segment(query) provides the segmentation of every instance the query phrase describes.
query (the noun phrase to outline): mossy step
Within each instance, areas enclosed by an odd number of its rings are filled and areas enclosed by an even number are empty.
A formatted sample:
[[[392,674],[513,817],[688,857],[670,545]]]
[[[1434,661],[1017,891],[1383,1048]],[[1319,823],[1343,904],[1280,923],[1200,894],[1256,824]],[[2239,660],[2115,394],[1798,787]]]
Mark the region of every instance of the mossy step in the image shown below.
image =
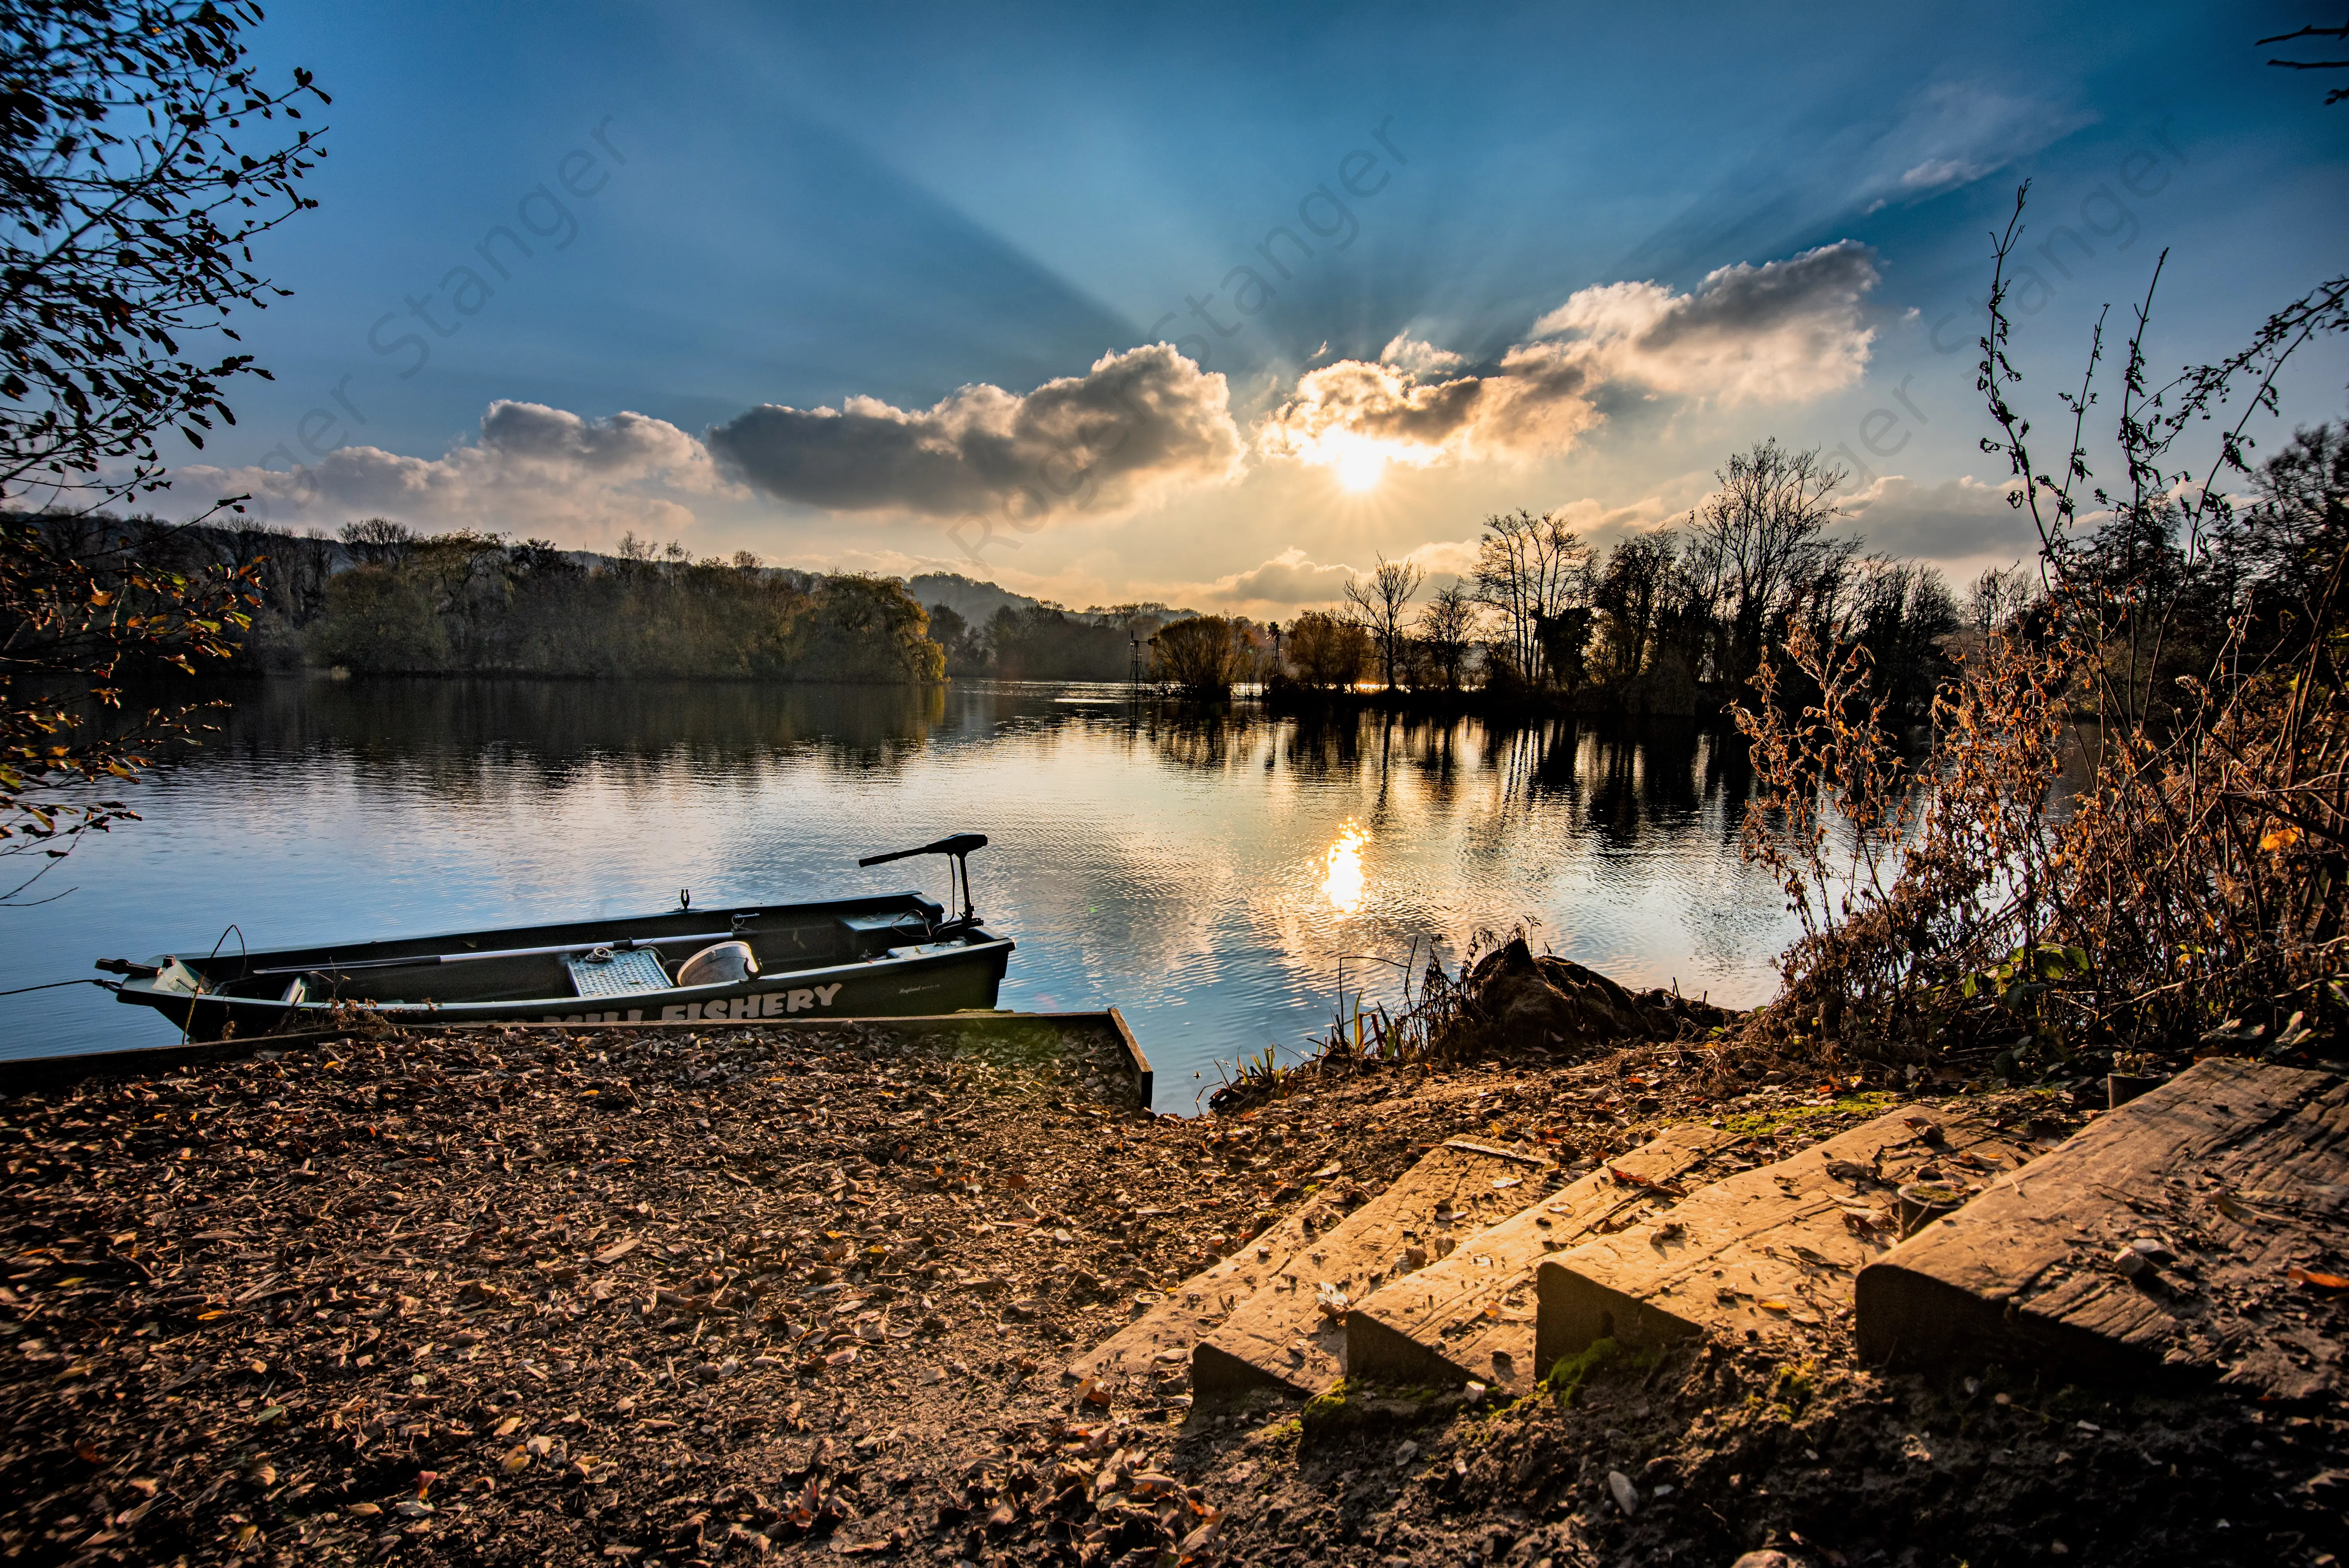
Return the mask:
[[[1194,1399],[1213,1404],[1264,1388],[1308,1398],[1331,1386],[1340,1377],[1344,1332],[1340,1319],[1348,1307],[1407,1266],[1410,1247],[1439,1252],[1524,1206],[1525,1196],[1556,1170],[1548,1159],[1454,1139],[1432,1150],[1383,1193],[1367,1202],[1307,1247],[1277,1262],[1263,1260],[1265,1281],[1198,1344],[1191,1358]]]
[[[1629,1347],[1642,1347],[1706,1333],[1767,1340],[1840,1322],[1849,1315],[1858,1271],[1897,1242],[1901,1225],[1899,1187],[1927,1182],[1935,1195],[1954,1204],[2006,1178],[2034,1153],[2022,1131],[2002,1131],[1970,1106],[1904,1106],[1778,1162],[1717,1181],[1641,1223],[1549,1256],[1537,1265],[1535,1362],[1541,1369],[1608,1336]]]
[[[1472,1379],[1522,1394],[1536,1381],[1535,1270],[1544,1257],[1607,1231],[1623,1229],[1674,1201],[1682,1180],[1713,1153],[1741,1140],[1732,1133],[1698,1125],[1669,1127],[1656,1138],[1460,1243],[1454,1250],[1376,1290],[1349,1312],[1344,1325],[1347,1376],[1391,1385],[1454,1387]]]

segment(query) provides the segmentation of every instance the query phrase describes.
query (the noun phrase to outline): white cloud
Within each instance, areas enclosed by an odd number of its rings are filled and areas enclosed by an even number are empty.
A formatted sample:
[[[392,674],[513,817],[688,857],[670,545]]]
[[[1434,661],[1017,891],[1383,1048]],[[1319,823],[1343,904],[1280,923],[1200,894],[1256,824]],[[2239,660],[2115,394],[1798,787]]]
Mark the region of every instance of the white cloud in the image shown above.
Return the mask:
[[[1426,573],[1430,585],[1440,587],[1454,580],[1464,577],[1473,572],[1477,553],[1477,540],[1430,542],[1411,551],[1404,559],[1420,567]]]
[[[1872,211],[1895,201],[1915,201],[1972,183],[2095,120],[2095,116],[1982,83],[1941,83],[1923,90],[1907,105],[1899,119],[1875,139],[1859,160],[1863,171],[1855,195]]]
[[[1379,363],[1392,366],[1416,377],[1450,374],[1466,365],[1465,356],[1439,348],[1428,342],[1413,338],[1406,333],[1399,333],[1382,348]]]
[[[545,532],[573,544],[607,541],[622,530],[672,535],[694,526],[694,513],[665,491],[703,496],[728,493],[702,444],[673,424],[626,411],[600,420],[532,403],[492,402],[482,418],[479,438],[436,459],[403,456],[372,447],[343,447],[311,465],[285,472],[256,468],[222,469],[197,464],[174,471],[174,490],[199,507],[217,495],[250,492],[248,513],[268,522],[334,528],[357,518],[383,516],[427,530],[469,528],[525,535]]]
[[[1547,398],[1526,396],[1530,385],[1509,377],[1424,381],[1405,368],[1345,359],[1301,376],[1290,399],[1269,415],[1258,430],[1258,446],[1268,456],[1291,458],[1348,470],[1357,462],[1368,460],[1373,479],[1378,466],[1391,461],[1417,467],[1453,458],[1517,455],[1544,447],[1561,451],[1597,415],[1588,403],[1567,395]]]
[[[1860,325],[1861,298],[1878,280],[1871,249],[1847,241],[1757,267],[1741,263],[1713,271],[1690,294],[1678,294],[1653,283],[1620,284],[1580,291],[1535,324],[1536,343],[1512,349],[1503,366],[1563,364],[1578,367],[1594,381],[1630,381],[1663,393],[1729,403],[1804,401],[1852,385],[1863,373],[1875,333]]]
[[[1104,356],[1082,377],[1059,377],[1021,397],[988,384],[962,387],[926,410],[905,411],[868,397],[845,399],[842,407],[802,410],[771,404],[753,408],[708,432],[710,449],[727,472],[770,497],[839,511],[892,511],[939,515],[1000,511],[1019,519],[1072,511],[1100,513],[1146,503],[1179,488],[1235,477],[1246,449],[1229,411],[1226,383],[1162,343]]]
[[[1218,578],[1201,589],[1206,598],[1229,604],[1268,604],[1280,606],[1302,606],[1332,603],[1341,597],[1346,582],[1356,573],[1356,569],[1344,563],[1318,563],[1311,561],[1302,548],[1293,546],[1251,570]]]
[[[1334,467],[1354,482],[1389,461],[1414,466],[1483,456],[1523,459],[1564,452],[1604,417],[1598,404],[1602,391],[1617,387],[1725,404],[1810,399],[1855,383],[1868,362],[1875,331],[1861,323],[1862,298],[1878,280],[1872,250],[1848,241],[1758,266],[1742,263],[1718,269],[1684,295],[1654,282],[1625,282],[1583,289],[1537,321],[1528,340],[1507,349],[1493,376],[1454,375],[1461,357],[1399,335],[1374,363],[1344,360],[1301,376],[1291,398],[1269,416],[1257,435],[1264,453]]]
[[[1888,475],[1850,494],[1845,500],[1846,526],[1860,534],[1868,549],[1899,557],[1950,562],[1992,557],[2012,559],[2035,551],[2038,543],[2027,514],[2011,507],[2007,499],[2020,481],[1988,483],[1968,477],[1928,486],[1900,475]]]
[[[1293,546],[1253,568],[1183,589],[1180,593],[1231,607],[1253,605],[1272,611],[1333,605],[1341,601],[1346,582],[1366,570],[1343,562],[1315,562],[1303,548]],[[1426,575],[1425,590],[1447,585],[1473,571],[1476,554],[1476,540],[1427,542],[1398,558],[1418,565]]]
[[[1988,171],[1984,167],[1968,160],[1950,159],[1932,159],[1904,170],[1898,182],[1903,190],[1914,191],[1931,191],[1970,182]]]

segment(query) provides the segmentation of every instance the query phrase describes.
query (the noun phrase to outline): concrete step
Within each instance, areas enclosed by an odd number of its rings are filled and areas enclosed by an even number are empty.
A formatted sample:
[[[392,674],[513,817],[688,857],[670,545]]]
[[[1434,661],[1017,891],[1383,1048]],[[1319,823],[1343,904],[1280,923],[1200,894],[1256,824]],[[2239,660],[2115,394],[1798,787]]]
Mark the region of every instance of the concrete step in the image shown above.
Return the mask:
[[[1962,1106],[1903,1107],[1781,1161],[1714,1182],[1641,1223],[1547,1257],[1537,1267],[1535,1364],[1542,1369],[1606,1336],[1628,1346],[1648,1346],[1706,1333],[1771,1340],[1843,1320],[1849,1314],[1857,1272],[1899,1239],[1903,1183],[1921,1197],[1955,1203],[2009,1176],[2035,1152],[2020,1131],[2002,1132]]]
[[[1211,1405],[1262,1388],[1305,1398],[1322,1391],[1340,1377],[1345,1310],[1399,1272],[1451,1251],[1460,1241],[1524,1206],[1525,1199],[1556,1171],[1552,1161],[1455,1139],[1432,1150],[1389,1188],[1301,1249],[1278,1260],[1260,1260],[1263,1284],[1243,1300],[1198,1344],[1191,1357],[1194,1400]]]
[[[2066,1380],[2097,1377],[2139,1381],[2164,1373],[2220,1378],[2276,1398],[2301,1399],[2349,1391],[2338,1340],[2323,1336],[2322,1303],[2330,1288],[2300,1274],[2349,1275],[2349,1082],[2335,1074],[2211,1058],[2100,1119],[2023,1171],[1866,1266],[1857,1281],[1857,1329],[1860,1354],[1872,1360],[1939,1367],[1991,1361],[2036,1367]]]
[[[1462,1243],[1450,1253],[1378,1288],[1346,1315],[1344,1360],[1347,1375],[1397,1386],[1454,1387],[1472,1379],[1520,1394],[1536,1379],[1535,1272],[1542,1258],[1602,1233],[1626,1228],[1675,1201],[1688,1175],[1716,1151],[1741,1140],[1731,1134],[1701,1125],[1670,1127],[1653,1140]]]

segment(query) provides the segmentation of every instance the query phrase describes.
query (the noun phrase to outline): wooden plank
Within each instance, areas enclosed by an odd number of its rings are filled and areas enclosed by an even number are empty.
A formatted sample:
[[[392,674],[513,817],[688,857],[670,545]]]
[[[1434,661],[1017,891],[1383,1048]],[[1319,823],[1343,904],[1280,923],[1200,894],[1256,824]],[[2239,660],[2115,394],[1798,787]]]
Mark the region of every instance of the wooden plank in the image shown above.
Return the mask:
[[[1458,1245],[1452,1253],[1380,1288],[1348,1313],[1345,1325],[1346,1375],[1401,1386],[1448,1387],[1476,1379],[1514,1393],[1524,1393],[1539,1376],[1535,1356],[1535,1272],[1542,1258],[1602,1233],[1625,1228],[1661,1209],[1679,1196],[1683,1178],[1715,1151],[1741,1140],[1733,1134],[1698,1125],[1677,1126]]]
[[[995,1009],[939,1014],[844,1018],[782,1018],[593,1023],[496,1022],[381,1024],[391,1034],[418,1037],[509,1032],[550,1038],[570,1035],[708,1034],[736,1027],[763,1032],[823,1035],[876,1027],[902,1033],[953,1032],[1010,1024],[1040,1023],[1105,1032],[1116,1039],[1140,1085],[1140,1109],[1148,1109],[1153,1069],[1117,1008],[1105,1010],[1024,1013]],[[368,1043],[368,1027],[323,1028],[262,1036],[131,1047],[106,1051],[0,1057],[0,1097],[55,1088],[93,1077],[152,1077],[212,1062],[250,1057],[263,1051],[285,1052],[330,1042]]]
[[[351,1038],[354,1031],[347,1028],[306,1031],[236,1039],[181,1043],[58,1056],[36,1056],[0,1059],[0,1098],[58,1088],[93,1077],[157,1077],[214,1062],[250,1057],[261,1052],[285,1052]]]
[[[1154,1089],[1154,1069],[1119,1008],[1113,1006],[1107,1010],[1107,1019],[1114,1032],[1136,1084],[1136,1109],[1146,1110],[1151,1109]]]
[[[2338,1339],[2323,1334],[2324,1293],[2292,1278],[2292,1270],[2349,1276],[2349,1083],[2338,1075],[2213,1057],[2104,1116],[2020,1173],[1874,1262],[1858,1276],[1858,1348],[1870,1360],[1935,1366],[1994,1360],[2039,1367],[2062,1378],[2215,1377],[2274,1397],[2299,1399],[2346,1389]],[[2124,1270],[2122,1249],[2138,1253]]]
[[[1340,1376],[1344,1309],[1410,1264],[1409,1248],[1443,1251],[1524,1205],[1525,1195],[1556,1169],[1547,1159],[1454,1139],[1432,1150],[1381,1194],[1267,1270],[1254,1293],[1232,1304],[1227,1315],[1196,1346],[1191,1358],[1194,1399],[1211,1404],[1261,1388],[1300,1397],[1319,1393]]]
[[[1226,1259],[1191,1277],[1113,1336],[1064,1368],[1066,1378],[1092,1382],[1112,1398],[1149,1373],[1181,1367],[1186,1376],[1193,1350],[1244,1300],[1312,1244],[1316,1236],[1340,1223],[1342,1212],[1324,1199],[1305,1202]]]
[[[1651,1220],[1548,1257],[1538,1265],[1536,1363],[1543,1368],[1605,1336],[1628,1345],[1651,1345],[1710,1332],[1756,1338],[1787,1338],[1798,1328],[1838,1322],[1850,1312],[1855,1275],[1899,1235],[1893,1191],[1905,1181],[1938,1181],[1976,1193],[2019,1167],[2032,1153],[2020,1134],[2003,1133],[1960,1107],[1903,1107],[1785,1160],[1712,1183]]]

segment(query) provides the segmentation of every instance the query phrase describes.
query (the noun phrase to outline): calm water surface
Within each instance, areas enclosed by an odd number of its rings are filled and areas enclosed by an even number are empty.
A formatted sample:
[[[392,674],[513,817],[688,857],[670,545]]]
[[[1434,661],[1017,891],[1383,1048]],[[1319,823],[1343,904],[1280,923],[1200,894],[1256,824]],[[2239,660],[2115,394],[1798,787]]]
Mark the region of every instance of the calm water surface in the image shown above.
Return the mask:
[[[964,684],[930,695],[848,688],[633,684],[283,680],[237,688],[215,744],[135,789],[143,821],[89,842],[43,884],[69,894],[37,909],[6,912],[0,986],[85,975],[93,958],[208,949],[232,922],[254,948],[665,909],[684,888],[707,905],[920,887],[943,899],[942,861],[856,869],[856,857],[968,829],[994,841],[973,860],[980,913],[1018,943],[1001,1003],[1026,1010],[1121,1006],[1160,1068],[1159,1109],[1187,1110],[1223,1063],[1270,1043],[1299,1047],[1336,1007],[1339,980],[1391,1002],[1401,971],[1350,955],[1458,954],[1478,931],[1525,923],[1536,942],[1636,985],[1672,983],[1738,1006],[1766,997],[1790,927],[1777,892],[1735,849],[1744,780],[1735,739],[1697,727],[1274,718],[1251,703],[1211,713],[1133,701],[1119,686]],[[170,1026],[90,987],[0,999],[0,1056],[168,1043]]]

